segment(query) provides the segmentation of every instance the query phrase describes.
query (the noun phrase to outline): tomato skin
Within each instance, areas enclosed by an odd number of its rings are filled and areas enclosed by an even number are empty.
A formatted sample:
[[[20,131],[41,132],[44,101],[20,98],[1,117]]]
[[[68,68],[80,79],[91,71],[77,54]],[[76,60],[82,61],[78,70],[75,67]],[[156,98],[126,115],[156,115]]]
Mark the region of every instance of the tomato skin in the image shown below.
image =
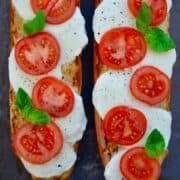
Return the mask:
[[[169,96],[170,92],[171,81],[167,75],[158,69],[152,66],[143,66],[141,67],[135,71],[131,78],[130,83],[130,90],[133,96],[139,100],[151,106],[156,105],[160,103],[164,100]]]
[[[18,42],[15,47],[15,58],[18,65],[25,73],[32,75],[40,75],[45,74],[51,71],[57,64],[60,59],[60,46],[56,39],[55,40],[54,36],[49,33],[45,32],[41,32],[34,35],[28,36],[24,38],[19,41]]]
[[[59,24],[63,23],[72,17],[75,12],[76,6],[78,2],[76,1],[78,0],[46,0],[42,1],[38,0],[31,0],[31,6],[34,12],[37,13],[39,9],[43,10],[46,15],[46,22],[50,24]],[[62,7],[63,5],[63,9]]]
[[[165,19],[167,15],[167,4],[166,0],[128,0],[128,6],[132,14],[133,14],[136,18],[141,7],[143,1],[147,3],[151,9],[152,11],[152,19],[151,26],[159,26]]]
[[[37,82],[34,87],[33,90],[32,96],[32,100],[34,107],[40,110],[44,111],[48,113],[53,117],[55,118],[64,117],[69,114],[72,110],[73,109],[75,100],[74,99],[74,95],[72,91],[65,83],[58,79],[53,77],[45,77]]]
[[[63,146],[64,140],[62,133],[60,129],[55,123],[51,122],[50,124],[43,126],[34,125],[29,123],[24,124],[20,129],[18,129],[14,137],[13,145],[14,149],[18,156],[22,157],[22,158],[31,163],[34,164],[40,165],[45,163],[49,161],[59,154],[61,151]]]
[[[128,68],[135,65],[141,61],[142,61],[145,56],[147,49],[146,41],[145,40],[143,34],[142,34],[135,29],[128,27],[121,27],[119,28],[114,28],[105,33],[101,39],[99,45],[99,54],[102,62],[109,67],[116,70],[120,70],[126,68]]]
[[[126,151],[120,160],[120,164],[119,165],[120,171],[125,179],[128,180],[158,180],[158,179],[160,176],[161,169],[159,161],[156,159],[149,158],[145,152],[144,148],[142,147],[135,147]]]
[[[143,137],[146,131],[147,127],[147,122],[146,118],[143,113],[136,109],[131,108],[126,106],[118,106],[113,108],[106,114],[106,115],[103,121],[103,127],[106,138],[111,142],[117,143],[117,144],[126,146],[135,144],[136,143]]]

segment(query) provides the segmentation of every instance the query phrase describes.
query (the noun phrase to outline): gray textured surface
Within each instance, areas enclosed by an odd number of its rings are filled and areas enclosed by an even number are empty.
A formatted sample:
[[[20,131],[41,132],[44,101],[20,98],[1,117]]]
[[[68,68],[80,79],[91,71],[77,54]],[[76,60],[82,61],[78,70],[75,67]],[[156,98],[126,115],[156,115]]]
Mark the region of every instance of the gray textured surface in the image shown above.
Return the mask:
[[[8,100],[8,90],[9,86],[8,77],[8,63],[7,59],[9,52],[9,0],[0,0],[0,180],[30,180],[30,176],[28,175],[11,150],[10,139],[9,119]],[[81,142],[79,151],[78,155],[78,159],[75,170],[70,180],[104,180],[103,175],[103,171],[97,150],[97,146],[96,142],[94,126],[93,115],[93,108],[91,102],[91,94],[93,85],[92,78],[92,34],[91,25],[93,10],[93,1],[87,0],[82,0],[82,5],[81,3],[83,13],[87,21],[88,34],[90,38],[90,44],[86,49],[84,53],[83,75],[84,81],[83,91],[82,93],[84,100],[85,105],[88,118],[89,119],[88,128],[82,141]],[[173,37],[177,44],[178,59],[174,69],[174,74],[172,84],[172,90],[171,109],[173,114],[172,137],[171,142],[169,147],[170,153],[168,157],[163,165],[161,180],[179,180],[180,170],[179,171],[180,163],[180,155],[179,151],[180,147],[180,124],[179,120],[180,116],[180,85],[179,81],[180,73],[180,34],[179,36],[180,28],[180,4],[179,0],[174,0],[174,6],[171,12],[171,33]]]

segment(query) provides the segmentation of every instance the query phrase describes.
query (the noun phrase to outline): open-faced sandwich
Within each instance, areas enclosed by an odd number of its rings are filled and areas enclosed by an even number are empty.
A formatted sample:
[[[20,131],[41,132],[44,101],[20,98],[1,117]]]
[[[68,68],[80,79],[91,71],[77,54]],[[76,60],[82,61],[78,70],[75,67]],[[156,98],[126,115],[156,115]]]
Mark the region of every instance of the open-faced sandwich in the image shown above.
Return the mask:
[[[85,21],[81,13],[78,0],[12,0],[11,5],[11,51],[9,61],[10,94],[11,132],[12,146],[16,154],[23,164],[27,171],[31,174],[33,179],[60,179],[64,180],[69,177],[73,169],[77,156],[78,143],[82,137],[87,123],[82,100],[80,95],[82,82],[81,55],[83,49],[88,42],[85,30]]]
[[[93,103],[95,107],[95,119],[98,143],[100,155],[105,169],[105,176],[106,180],[156,180],[160,177],[161,171],[161,165],[168,152],[168,146],[171,134],[171,125],[172,117],[169,108],[171,79],[173,67],[176,57],[175,44],[168,34],[169,26],[169,12],[173,2],[169,0],[95,0],[96,8],[93,22],[94,40],[94,72],[95,86],[93,92]]]

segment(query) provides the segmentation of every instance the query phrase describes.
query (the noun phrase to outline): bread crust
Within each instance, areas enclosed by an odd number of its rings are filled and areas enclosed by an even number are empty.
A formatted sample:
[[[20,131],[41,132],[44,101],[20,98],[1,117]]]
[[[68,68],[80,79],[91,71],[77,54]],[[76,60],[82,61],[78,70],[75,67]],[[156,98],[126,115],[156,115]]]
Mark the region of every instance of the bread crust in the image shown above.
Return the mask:
[[[99,152],[103,166],[105,167],[110,160],[113,155],[118,152],[118,150],[122,147],[114,143],[108,142],[106,138],[105,137],[102,126],[102,122],[103,122],[97,111],[95,109],[94,113],[95,123],[97,140]],[[100,75],[109,70],[109,68],[101,61],[98,50],[98,45],[94,38],[93,49],[93,61],[94,79],[94,85],[100,76]],[[158,106],[169,111],[170,107],[170,94],[167,99]],[[162,156],[158,158],[159,162],[162,164],[164,160],[168,154],[168,150],[166,150]],[[102,0],[95,0],[95,9],[100,4]],[[167,24],[167,29],[169,29],[169,20]]]
[[[64,76],[63,81],[68,84],[75,89],[75,91],[79,94],[81,93],[82,81],[82,65],[81,61],[82,59],[80,54],[79,56],[75,58],[72,62],[64,64],[61,67],[61,71],[63,75]],[[10,42],[11,50],[15,45],[18,40],[22,39],[25,35],[23,31],[23,26],[24,22],[22,18],[19,15],[13,6],[12,2],[11,0],[10,19],[10,28],[11,26]],[[15,93],[11,85],[10,84],[9,93],[9,97],[10,115],[11,135],[11,140],[13,145],[13,138],[17,130],[26,122],[19,113],[19,112],[15,104]],[[59,177],[45,178],[40,178],[32,176],[32,180],[67,180],[71,175],[73,171],[74,167],[74,166],[60,176]],[[78,142],[73,145],[75,151],[77,152],[78,148],[79,142]],[[78,0],[77,4],[80,4],[80,1]]]

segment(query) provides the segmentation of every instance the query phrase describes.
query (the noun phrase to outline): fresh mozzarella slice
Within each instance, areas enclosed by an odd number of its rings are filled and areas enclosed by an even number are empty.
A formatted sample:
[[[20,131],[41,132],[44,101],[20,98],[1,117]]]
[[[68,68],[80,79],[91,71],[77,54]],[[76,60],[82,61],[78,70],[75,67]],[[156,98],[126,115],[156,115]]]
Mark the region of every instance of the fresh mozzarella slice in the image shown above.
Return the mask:
[[[105,169],[104,175],[106,179],[107,180],[123,180],[123,177],[120,171],[119,165],[120,159],[125,152],[125,149],[120,149],[118,153],[113,156],[107,165]]]
[[[127,26],[134,27],[136,26],[134,18],[131,14],[128,8],[127,1],[128,0],[103,0],[100,5],[96,8],[93,21],[93,28],[95,39],[98,43],[99,43],[102,36],[105,32],[113,28],[123,26]]]
[[[144,65],[154,66],[164,72],[170,78],[171,78],[173,71],[173,67],[176,61],[176,50],[174,49],[170,50],[166,52],[160,53],[155,52],[149,49],[148,48],[145,58],[138,64],[134,67],[133,68],[134,70]]]
[[[99,43],[102,36],[105,32],[113,28],[117,27],[126,26],[136,28],[135,18],[132,15],[129,9],[127,4],[127,0],[103,0],[100,5],[96,8],[93,21],[93,29],[96,42]],[[167,21],[166,21],[160,26],[163,30],[167,31]],[[172,0],[167,0],[168,10],[169,11],[172,5]]]
[[[165,142],[166,148],[168,147],[171,135],[171,128],[172,118],[171,113],[166,111],[162,109],[157,108],[139,107],[134,107],[132,108],[136,108],[142,112],[143,112],[147,120],[147,129],[145,134],[141,140],[137,143],[132,146],[144,146],[148,137],[150,134],[154,129],[158,129],[160,131],[164,138]]]
[[[62,24],[56,25],[46,25],[44,31],[46,31],[54,35],[58,41],[61,47],[61,58],[62,64],[70,62],[75,59],[75,57],[79,55],[82,51],[85,46],[88,42],[87,36],[85,30],[85,21],[83,17],[79,8],[76,8],[76,11],[72,18],[70,19],[66,22]]]
[[[84,129],[85,131],[87,121],[83,106],[83,104],[81,96],[74,94],[75,96],[75,104],[73,109],[71,113],[65,117],[56,119],[55,121],[57,125],[61,128],[62,131],[66,142],[74,143],[81,139],[83,135]]]
[[[32,164],[28,162],[21,158],[21,160],[28,171],[30,173],[34,176],[41,178],[48,178],[61,175],[68,170],[73,166],[77,158],[73,148],[71,144],[65,143],[62,150],[60,154],[59,154],[54,158],[45,164],[39,165]]]

